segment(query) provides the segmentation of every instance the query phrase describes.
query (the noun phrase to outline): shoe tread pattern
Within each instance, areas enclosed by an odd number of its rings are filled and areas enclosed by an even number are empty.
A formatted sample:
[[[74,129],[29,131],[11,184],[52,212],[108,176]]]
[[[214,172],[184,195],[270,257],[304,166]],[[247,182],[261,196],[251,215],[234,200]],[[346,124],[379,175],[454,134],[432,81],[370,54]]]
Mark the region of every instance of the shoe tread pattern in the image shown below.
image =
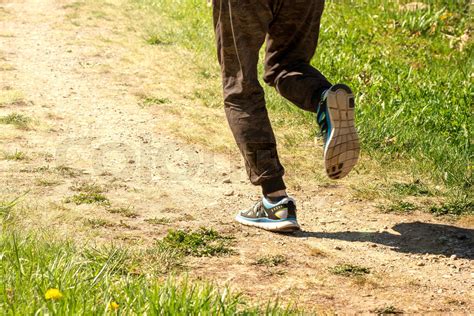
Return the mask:
[[[327,103],[329,115],[332,127],[331,135],[330,135],[324,152],[325,166],[328,176],[332,179],[340,179],[346,176],[353,168],[357,163],[360,152],[359,140],[354,121],[354,109],[355,107],[354,96],[350,88],[344,85],[337,85],[332,87],[328,95]]]

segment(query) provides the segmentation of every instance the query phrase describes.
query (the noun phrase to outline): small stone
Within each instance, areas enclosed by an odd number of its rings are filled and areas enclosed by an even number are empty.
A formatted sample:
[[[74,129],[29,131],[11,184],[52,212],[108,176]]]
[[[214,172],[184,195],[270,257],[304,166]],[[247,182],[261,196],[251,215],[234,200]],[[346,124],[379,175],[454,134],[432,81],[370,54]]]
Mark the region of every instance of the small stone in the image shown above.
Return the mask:
[[[378,247],[378,245],[376,244],[370,244],[369,247],[374,248]]]
[[[384,230],[388,229],[388,226],[384,226],[383,229],[386,229]]]
[[[338,246],[334,246],[334,249],[337,250],[342,250],[342,247]]]
[[[456,260],[458,258],[456,254],[454,254],[450,256],[451,261],[452,260]]]
[[[425,266],[425,263],[423,262],[419,262],[418,261],[417,266]]]
[[[224,196],[230,196],[234,195],[234,191],[233,190],[229,190],[229,191],[224,192]]]
[[[443,289],[438,289],[437,293],[439,294],[443,293]]]
[[[227,184],[231,183],[231,182],[230,178],[227,178],[222,181],[223,183]]]

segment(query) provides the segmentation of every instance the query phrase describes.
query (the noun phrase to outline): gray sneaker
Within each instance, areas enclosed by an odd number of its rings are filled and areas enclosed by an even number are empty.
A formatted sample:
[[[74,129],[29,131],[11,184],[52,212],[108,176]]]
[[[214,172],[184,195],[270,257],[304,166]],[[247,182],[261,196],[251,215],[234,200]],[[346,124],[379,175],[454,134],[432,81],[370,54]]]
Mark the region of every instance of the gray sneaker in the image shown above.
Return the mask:
[[[262,196],[262,199],[256,203],[253,207],[248,210],[242,211],[236,216],[236,221],[242,224],[256,227],[275,232],[291,232],[301,229],[297,222],[296,211],[296,204],[294,199],[290,197],[286,197],[277,203],[272,203]]]

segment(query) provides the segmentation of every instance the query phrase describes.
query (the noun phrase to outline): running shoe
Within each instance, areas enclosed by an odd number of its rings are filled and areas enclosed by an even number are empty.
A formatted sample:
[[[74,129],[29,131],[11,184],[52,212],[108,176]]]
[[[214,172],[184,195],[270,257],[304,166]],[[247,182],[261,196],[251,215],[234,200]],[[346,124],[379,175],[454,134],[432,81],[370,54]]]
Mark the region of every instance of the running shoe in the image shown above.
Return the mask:
[[[291,232],[301,229],[297,222],[296,211],[296,204],[294,199],[290,197],[286,197],[276,203],[273,203],[263,196],[262,199],[256,203],[253,207],[248,210],[242,211],[236,216],[236,220],[242,224],[256,227],[275,232]]]
[[[326,173],[330,179],[340,179],[344,177],[351,171],[358,161],[360,150],[359,141],[354,119],[354,113],[355,103],[354,96],[350,88],[343,84],[337,84],[324,92],[321,101],[318,105],[316,118],[321,130],[321,135],[324,141],[324,160]]]

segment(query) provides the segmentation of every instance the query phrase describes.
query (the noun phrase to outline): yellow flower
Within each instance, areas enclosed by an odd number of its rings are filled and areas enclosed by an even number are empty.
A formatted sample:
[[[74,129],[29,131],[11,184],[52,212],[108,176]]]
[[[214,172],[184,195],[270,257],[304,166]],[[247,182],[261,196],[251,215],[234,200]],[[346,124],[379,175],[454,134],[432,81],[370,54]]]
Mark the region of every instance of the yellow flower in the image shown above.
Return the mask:
[[[48,289],[45,294],[45,299],[48,300],[58,300],[62,298],[63,296],[63,294],[58,290],[60,289],[52,288],[50,289]]]
[[[441,20],[446,20],[446,19],[451,17],[452,15],[451,13],[447,12],[443,13],[440,17]]]
[[[113,301],[111,302],[110,302],[108,307],[110,311],[111,310],[118,310],[119,306],[119,304],[117,302]]]

